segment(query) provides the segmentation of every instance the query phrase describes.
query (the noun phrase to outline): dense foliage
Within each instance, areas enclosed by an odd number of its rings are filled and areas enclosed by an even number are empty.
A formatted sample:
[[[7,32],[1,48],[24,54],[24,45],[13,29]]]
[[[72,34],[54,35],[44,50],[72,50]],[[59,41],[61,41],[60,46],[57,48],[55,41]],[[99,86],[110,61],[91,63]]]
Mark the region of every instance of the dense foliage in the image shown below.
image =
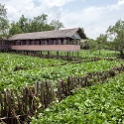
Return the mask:
[[[0,35],[4,36],[7,35],[7,30],[9,26],[7,18],[6,14],[7,16],[7,12],[4,4],[3,6],[0,2]]]
[[[113,45],[114,49],[120,52],[121,57],[124,57],[124,52],[123,54],[124,46],[124,21],[120,20],[118,20],[115,24],[114,26],[109,26],[108,31],[107,29],[107,33],[110,39],[114,42]]]
[[[31,85],[35,83],[35,81],[41,81],[43,80],[43,76],[42,74],[46,75],[46,78],[50,69],[46,68],[57,63],[58,65],[63,63],[66,62],[61,60],[43,59],[37,58],[25,56],[17,55],[8,54],[4,53],[0,53],[0,90],[4,91],[2,90],[5,88],[17,88],[21,89],[23,87],[27,84]]]
[[[44,14],[40,15],[36,17],[32,18],[34,19],[30,19],[26,18],[23,14],[17,22],[12,22],[9,30],[9,34],[10,36],[16,34],[22,33],[35,32],[42,31],[55,30],[55,29],[57,30],[63,27],[64,27],[62,23],[58,20],[56,21],[57,20],[52,20],[51,23],[48,23],[47,20],[48,15]]]
[[[123,60],[116,58],[116,53],[112,51],[101,50],[100,54],[99,51],[91,51],[85,50],[87,51],[81,51],[80,56],[81,57],[79,62],[73,61],[67,61],[59,59],[48,59],[28,56],[13,54],[4,53],[0,53],[0,89],[2,93],[5,88],[16,89],[20,92],[24,86],[28,85],[32,86],[36,82],[41,82],[44,80],[51,80],[56,87],[56,79],[62,79],[66,80],[68,76],[75,76],[82,77],[89,73],[102,72],[123,64]],[[39,113],[38,118],[33,118],[31,124],[43,123],[44,124],[51,124],[80,123],[78,124],[87,123],[92,123],[96,124],[105,123],[121,123],[123,120],[123,111],[124,113],[123,105],[124,101],[123,96],[123,84],[124,78],[123,74],[118,75],[112,79],[108,79],[103,85],[98,85],[92,86],[88,88],[84,88],[81,90],[74,90],[73,95],[68,97],[59,103],[55,103],[43,113]],[[89,61],[95,58],[100,58],[96,61]],[[95,84],[100,84],[97,79]]]
[[[26,18],[23,14],[17,22],[14,21],[9,24],[9,20],[7,18],[7,9],[6,9],[4,4],[3,6],[0,2],[0,35],[4,36],[5,37],[11,36],[15,34],[25,33],[32,32],[46,31],[51,30],[59,30],[59,29],[64,27],[63,23],[58,20],[52,20],[49,24],[48,22],[48,18],[47,20],[48,15],[44,14],[42,14],[33,18],[33,19]]]
[[[124,96],[123,98],[124,92],[124,74],[120,74],[122,75],[118,75],[112,79],[107,80],[104,85],[96,85],[88,88],[88,87],[81,90],[75,90],[72,96],[70,96],[65,99],[59,103],[55,105],[50,108],[46,109],[47,110],[43,113],[40,113],[38,117],[38,119],[33,118],[31,124],[104,124],[116,124],[114,123],[120,124],[124,123]]]
[[[85,59],[82,58],[82,62],[78,63],[72,62],[71,61],[69,62],[63,60],[49,59],[42,59],[35,57],[36,58],[33,57],[18,55],[2,53],[0,55],[0,88],[2,92],[4,88],[18,88],[19,90],[26,85],[31,85],[35,83],[36,81],[41,82],[44,80],[51,80],[55,85],[57,79],[67,79],[68,76],[82,76],[90,72],[95,72],[100,71],[107,70],[115,66],[122,65],[120,64],[124,62],[120,60],[107,61],[109,60],[103,60],[104,59],[103,56],[107,55],[101,53],[102,58],[100,59],[102,60],[92,62],[89,61],[91,57],[99,55],[97,52],[91,54],[90,55],[90,51],[82,51],[82,55],[83,57],[84,55]],[[89,58],[88,58],[85,57],[89,52],[90,56]],[[87,60],[88,59],[89,62],[87,62],[83,61],[83,60]]]

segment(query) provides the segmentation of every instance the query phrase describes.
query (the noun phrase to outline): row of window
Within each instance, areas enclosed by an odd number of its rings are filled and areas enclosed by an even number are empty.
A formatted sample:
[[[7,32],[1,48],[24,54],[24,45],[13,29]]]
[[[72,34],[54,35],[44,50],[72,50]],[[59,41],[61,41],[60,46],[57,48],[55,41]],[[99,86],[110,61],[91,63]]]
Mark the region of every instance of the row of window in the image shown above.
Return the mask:
[[[38,41],[34,41],[28,40],[30,41],[26,40],[28,41],[15,41],[11,42],[11,45],[60,45],[73,44],[79,44],[79,42],[75,41],[71,40],[73,41],[61,40],[57,40],[59,41],[54,40],[44,41],[46,40],[42,41],[40,41],[36,40]]]
[[[2,46],[3,45],[9,44],[9,42],[7,41],[0,41],[0,45]]]

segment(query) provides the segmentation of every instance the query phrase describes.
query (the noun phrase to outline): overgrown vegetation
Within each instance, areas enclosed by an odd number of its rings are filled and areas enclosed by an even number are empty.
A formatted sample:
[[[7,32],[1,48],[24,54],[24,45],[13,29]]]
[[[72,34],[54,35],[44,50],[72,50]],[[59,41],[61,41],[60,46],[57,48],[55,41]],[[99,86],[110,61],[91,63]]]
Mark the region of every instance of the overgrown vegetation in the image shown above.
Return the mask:
[[[124,91],[124,77],[124,73],[120,74],[122,75],[117,75],[116,77],[108,79],[109,80],[105,81],[105,84],[92,86],[92,87],[83,88],[82,90],[74,90],[72,95],[68,97],[59,103],[47,109],[46,110],[44,113],[40,113],[38,117],[38,119],[34,118],[33,119],[31,123],[32,124],[76,124],[74,123],[83,124],[104,124],[102,123],[109,124],[116,124],[114,123],[120,124],[124,123],[124,103],[124,97],[123,99]]]
[[[120,52],[120,57],[123,58],[124,58],[124,52],[123,54],[124,46],[124,21],[120,20],[118,20],[115,24],[114,26],[109,26],[108,30],[107,31],[108,35],[113,42],[114,42],[113,45],[113,46],[115,49],[116,50]]]
[[[34,32],[46,31],[51,30],[55,30],[55,29],[57,30],[65,26],[58,20],[52,20],[48,25],[47,19],[48,15],[44,14],[41,15],[33,18],[34,19],[30,19],[26,18],[23,14],[17,22],[15,22],[13,21],[10,26],[9,32],[9,36],[11,36],[15,34],[25,33]]]
[[[7,36],[7,32],[9,27],[9,23],[7,17],[7,8],[6,10],[5,5],[2,5],[0,2],[0,37],[2,33],[2,36]]]
[[[31,86],[36,82],[41,82],[44,80],[51,80],[56,88],[56,79],[61,79],[66,80],[68,76],[73,76],[82,77],[87,75],[94,76],[93,80],[89,76],[89,82],[93,84],[100,84],[101,77],[106,79],[102,81],[106,84],[92,86],[89,88],[85,88],[80,91],[76,90],[73,91],[73,95],[68,97],[60,103],[54,104],[51,108],[47,108],[45,112],[40,112],[39,110],[38,119],[34,117],[31,123],[33,124],[36,123],[47,124],[58,123],[62,124],[67,123],[92,123],[90,122],[97,123],[115,123],[113,122],[121,123],[123,120],[123,97],[122,99],[123,91],[123,74],[119,74],[119,69],[117,73],[110,72],[113,78],[105,78],[106,75],[103,76],[104,72],[108,71],[112,68],[120,67],[123,63],[123,59],[116,58],[117,53],[113,51],[102,50],[100,51],[92,51],[88,50],[84,51],[82,50],[80,54],[80,61],[67,61],[59,59],[46,59],[35,57],[26,56],[14,54],[2,53],[0,55],[0,89],[3,93],[4,88],[15,89],[20,92],[24,86],[28,85]],[[92,61],[93,58],[100,58],[96,60]],[[97,76],[97,73],[102,74],[102,76]]]
[[[4,88],[15,88],[19,90],[26,85],[30,85],[35,84],[33,83],[37,81],[40,82],[43,80],[50,80],[54,82],[56,85],[56,80],[59,79],[65,79],[69,76],[80,76],[80,77],[87,73],[91,72],[95,72],[100,71],[107,70],[115,66],[119,66],[120,64],[124,62],[120,60],[116,60],[116,59],[112,61],[104,60],[104,58],[101,58],[101,60],[93,61],[92,62],[92,57],[87,57],[84,59],[82,57],[82,61],[78,62],[68,62],[63,60],[49,59],[43,59],[25,56],[2,53],[0,55],[0,79],[0,88],[2,92]],[[94,53],[96,57],[97,53]],[[86,54],[83,55],[86,56]],[[92,56],[94,56],[93,53]],[[89,62],[87,62],[88,59]],[[86,62],[84,61],[85,60],[86,60]],[[91,63],[90,61],[91,59]]]
[[[14,21],[10,23],[8,19],[7,18],[7,10],[5,6],[0,3],[0,35],[6,37],[13,36],[11,35],[23,33],[35,32],[44,31],[53,30],[57,30],[64,27],[63,23],[58,20],[52,20],[49,24],[48,22],[48,18],[47,20],[48,15],[44,14],[42,14],[33,18],[33,19],[26,18],[24,15],[20,15],[20,19],[16,22]]]

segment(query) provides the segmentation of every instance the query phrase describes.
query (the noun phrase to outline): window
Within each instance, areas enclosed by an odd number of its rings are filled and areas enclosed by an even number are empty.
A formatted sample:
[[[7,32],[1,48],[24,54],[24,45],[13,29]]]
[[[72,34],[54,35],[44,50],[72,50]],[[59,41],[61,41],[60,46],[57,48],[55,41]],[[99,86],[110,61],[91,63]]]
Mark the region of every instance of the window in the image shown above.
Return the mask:
[[[26,45],[26,41],[23,41],[23,45]]]
[[[67,40],[65,38],[63,41],[64,46],[66,43],[67,45]]]

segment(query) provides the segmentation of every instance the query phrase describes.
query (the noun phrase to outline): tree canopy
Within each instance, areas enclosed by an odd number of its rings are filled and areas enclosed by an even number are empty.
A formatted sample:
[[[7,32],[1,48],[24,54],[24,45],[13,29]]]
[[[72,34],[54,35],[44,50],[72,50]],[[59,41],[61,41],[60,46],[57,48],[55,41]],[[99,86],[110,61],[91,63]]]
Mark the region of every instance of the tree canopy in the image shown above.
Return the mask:
[[[63,27],[64,27],[62,23],[62,21],[61,23],[58,19],[57,21],[55,20],[51,21],[50,25],[47,21],[47,19],[48,15],[44,14],[37,16],[32,19],[30,19],[26,18],[23,14],[17,22],[12,22],[10,27],[9,34],[10,36],[14,34],[22,33],[35,32],[46,31],[51,30],[55,30],[55,29],[57,30]]]
[[[113,47],[118,51],[119,51],[121,56],[124,57],[124,52],[123,54],[124,46],[124,21],[120,20],[118,20],[115,24],[114,26],[109,26],[108,30],[107,28],[107,33],[108,37],[112,42],[113,40]]]
[[[63,23],[58,20],[53,20],[49,23],[47,22],[48,18],[47,20],[48,15],[44,14],[42,14],[33,18],[33,19],[26,18],[23,14],[17,22],[12,21],[10,25],[9,22],[7,18],[7,8],[6,10],[5,5],[0,4],[0,35],[5,36],[9,35],[10,36],[11,36],[15,34],[23,33],[36,32],[44,31],[53,30],[59,30],[59,29],[64,27]]]
[[[50,27],[51,25],[54,29],[55,30],[59,30],[60,28],[64,28],[64,25],[58,20],[52,20],[50,24]]]
[[[11,36],[15,34],[18,34],[23,33],[22,29],[14,22],[11,23],[11,28],[9,30],[9,35]]]
[[[0,4],[0,35],[5,36],[3,35],[7,35],[8,31],[7,33],[9,27],[9,23],[7,19],[7,8],[6,10],[5,5]]]

